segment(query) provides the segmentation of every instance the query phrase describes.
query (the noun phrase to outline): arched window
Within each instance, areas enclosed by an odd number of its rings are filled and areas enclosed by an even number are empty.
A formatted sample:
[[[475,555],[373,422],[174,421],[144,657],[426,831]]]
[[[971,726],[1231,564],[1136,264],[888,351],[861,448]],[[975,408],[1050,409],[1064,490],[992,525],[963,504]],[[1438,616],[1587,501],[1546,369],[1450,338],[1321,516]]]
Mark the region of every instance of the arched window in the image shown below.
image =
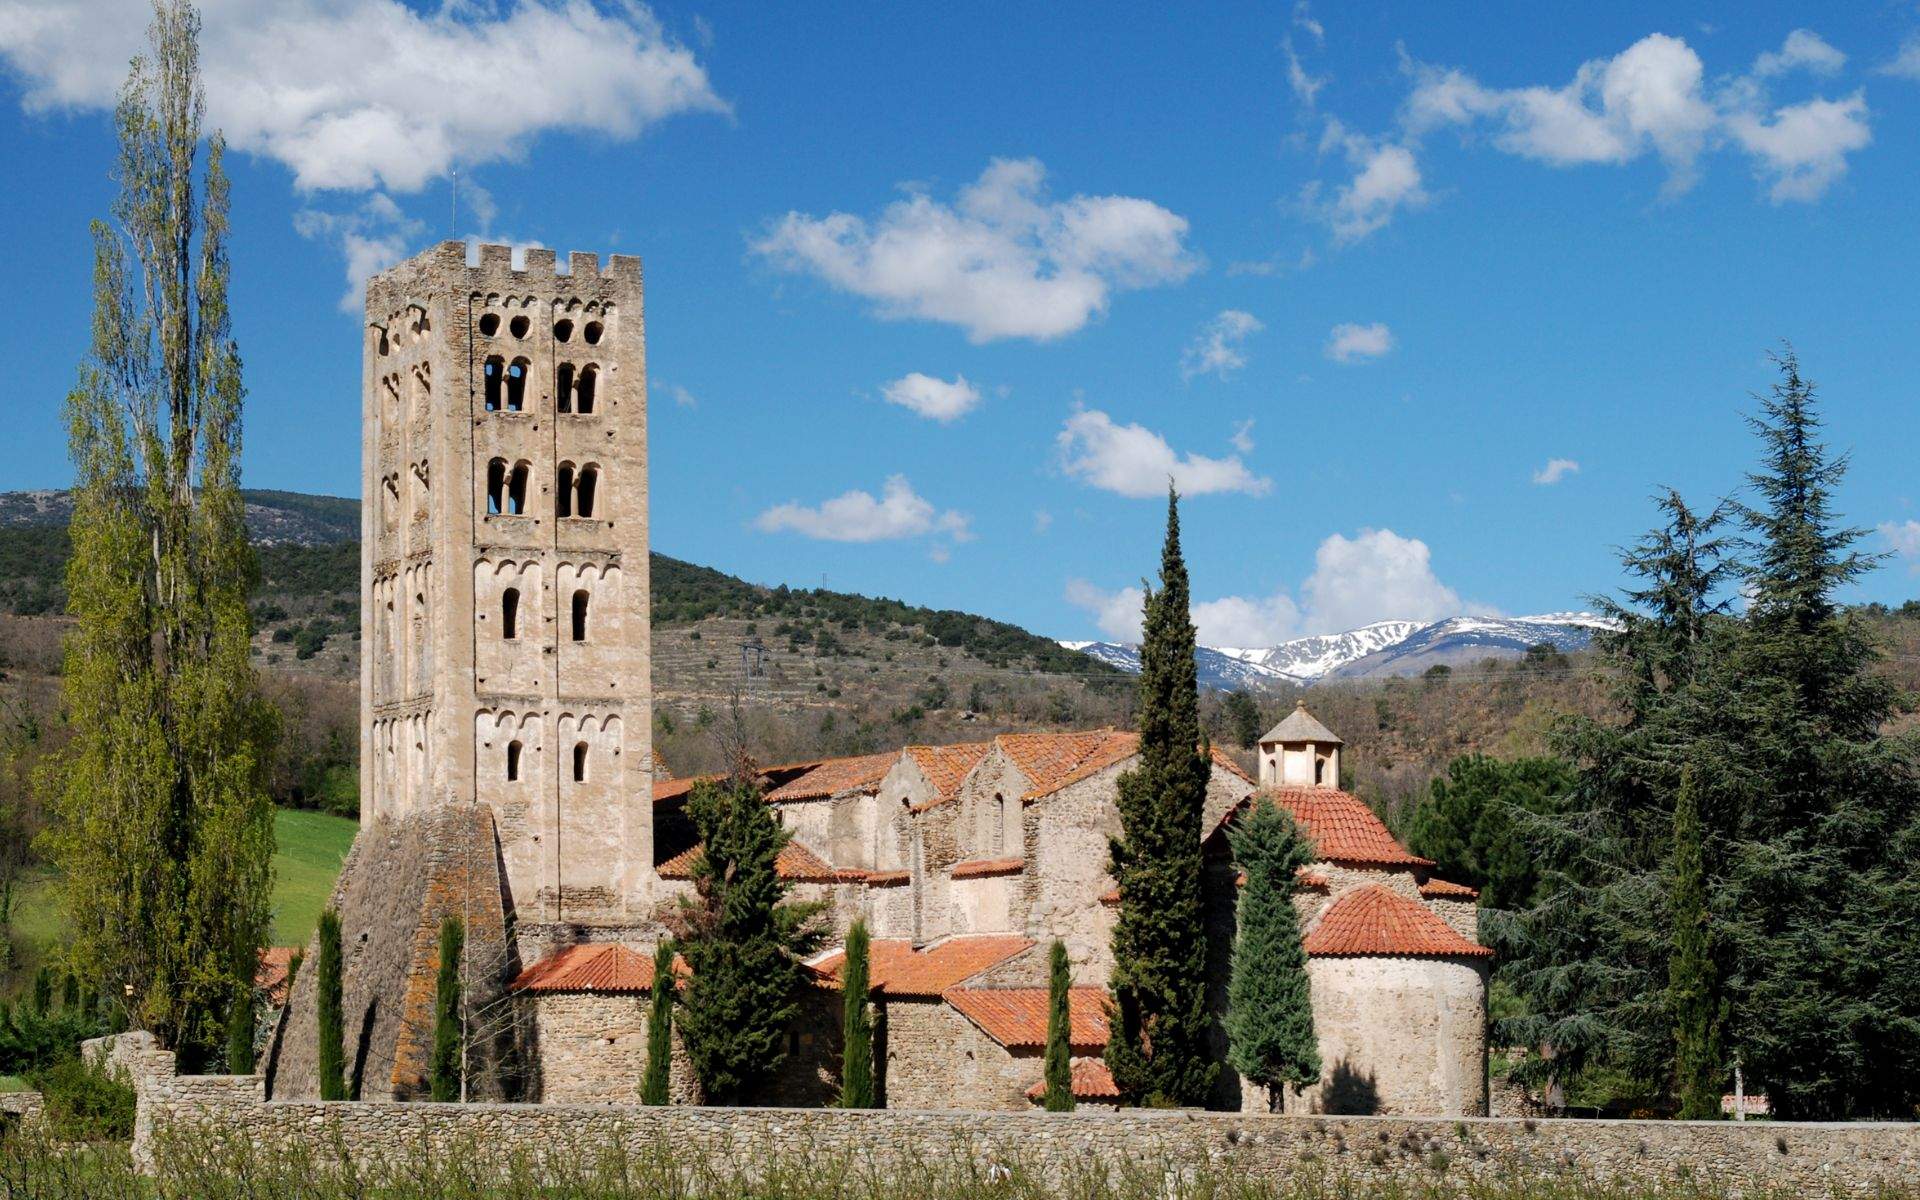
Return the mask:
[[[576,642],[584,642],[587,638],[587,628],[589,601],[589,594],[585,589],[574,591],[571,601],[571,639]]]
[[[399,499],[397,481],[397,476],[389,475],[383,479],[382,500],[383,509],[382,514],[384,526],[391,528],[396,524],[399,507]]]
[[[1314,781],[1316,785],[1324,785],[1324,777],[1327,760],[1323,757],[1316,757],[1314,765]]]
[[[565,344],[570,341],[574,327],[573,322],[569,319],[563,319],[555,321],[554,330],[554,336],[557,342]]]
[[[484,409],[489,412],[499,411],[502,403],[502,389],[505,370],[503,357],[493,356],[486,359],[483,368]]]
[[[558,412],[567,413],[572,411],[572,398],[575,369],[571,363],[562,363],[557,367],[556,388],[556,403]]]
[[[487,513],[491,515],[501,514],[506,511],[507,497],[506,481],[507,473],[507,462],[501,458],[495,458],[488,463],[486,488],[487,498]]]
[[[529,364],[525,358],[519,358],[507,367],[505,377],[505,407],[508,412],[523,412]]]
[[[519,781],[520,776],[522,749],[522,742],[515,740],[509,743],[506,749],[506,781],[511,782]]]
[[[529,470],[529,465],[523,461],[514,465],[508,480],[507,491],[507,512],[517,515],[525,513]]]
[[[502,615],[502,639],[507,640],[517,640],[517,622],[520,594],[518,588],[508,588],[503,592],[501,605]]]
[[[515,339],[525,339],[530,327],[530,321],[528,317],[521,315],[512,318],[509,324],[510,331]]]
[[[485,313],[480,318],[478,323],[479,331],[483,336],[493,337],[497,332],[501,321],[497,313]]]
[[[1004,850],[1006,821],[1006,804],[1003,794],[995,794],[993,801],[993,818],[994,824],[991,837],[993,851],[999,851]]]
[[[592,518],[594,514],[598,472],[597,466],[590,464],[580,468],[575,483],[574,515],[583,518]]]
[[[596,345],[600,342],[603,330],[602,324],[596,320],[587,323],[583,330],[583,337],[588,344]]]
[[[583,741],[574,745],[572,760],[573,778],[574,782],[584,782],[587,776],[588,744]]]
[[[582,368],[574,385],[574,411],[583,414],[591,414],[594,410],[597,375],[597,368],[591,364]]]
[[[556,470],[556,516],[564,518],[572,515],[575,474],[574,464],[568,462],[562,462]]]

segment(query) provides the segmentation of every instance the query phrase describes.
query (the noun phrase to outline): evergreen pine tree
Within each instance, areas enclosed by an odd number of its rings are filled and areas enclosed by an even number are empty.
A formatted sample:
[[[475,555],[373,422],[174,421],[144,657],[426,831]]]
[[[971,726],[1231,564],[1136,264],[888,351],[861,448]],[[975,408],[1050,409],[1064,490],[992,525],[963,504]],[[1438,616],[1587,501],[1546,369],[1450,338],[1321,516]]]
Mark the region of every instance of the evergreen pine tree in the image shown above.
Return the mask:
[[[1236,690],[1228,695],[1223,702],[1224,714],[1227,720],[1227,727],[1234,744],[1244,749],[1253,747],[1261,732],[1261,716],[1257,703],[1245,690]]]
[[[1305,1085],[1318,1081],[1322,1066],[1314,1024],[1310,984],[1297,911],[1293,904],[1298,870],[1315,859],[1313,848],[1291,817],[1275,803],[1256,801],[1248,815],[1228,830],[1235,860],[1247,878],[1238,899],[1238,932],[1232,958],[1226,1022],[1230,1063],[1242,1076],[1268,1089],[1270,1111],[1280,1111],[1285,1085]]]
[[[430,1096],[433,1101],[452,1102],[462,1099],[463,1049],[461,962],[464,950],[464,927],[460,918],[449,916],[442,921],[439,935],[432,1058],[430,1069]]]
[[[1693,769],[1684,769],[1674,812],[1672,864],[1673,949],[1669,967],[1669,996],[1676,1040],[1676,1077],[1681,1119],[1718,1119],[1724,1073],[1721,1058],[1719,1029],[1721,1020],[1720,989],[1712,950],[1703,833]]]
[[[80,995],[80,987],[78,979],[72,972],[67,972],[64,977],[62,985],[60,1002],[63,1010],[71,1011],[77,1008]]]
[[[51,1011],[54,993],[52,972],[50,966],[42,965],[36,972],[33,979],[31,994],[31,1012],[38,1017],[44,1017]]]
[[[847,938],[841,977],[843,997],[843,1057],[840,1107],[862,1109],[876,1107],[870,994],[869,933],[864,919],[852,924]]]
[[[785,1031],[798,1011],[797,993],[802,984],[800,959],[818,943],[811,923],[820,905],[784,902],[788,887],[775,870],[776,858],[790,836],[779,824],[746,770],[740,770],[727,782],[699,785],[689,797],[688,811],[704,845],[691,870],[696,896],[682,904],[679,946],[692,972],[680,1003],[680,1029],[690,1060],[711,1103],[722,1105],[744,1103],[785,1059]]]
[[[1072,1088],[1070,987],[1070,964],[1065,944],[1056,938],[1050,950],[1049,999],[1047,1031],[1044,1056],[1044,1107],[1049,1112],[1073,1111],[1076,1103]]]
[[[254,1063],[254,1043],[257,1021],[255,978],[259,961],[258,952],[242,936],[237,939],[232,951],[236,985],[232,990],[227,1017],[225,1058],[229,1075],[252,1074]]]
[[[641,1089],[642,1104],[657,1106],[670,1104],[673,1009],[675,1001],[674,949],[670,942],[662,940],[656,947],[653,963],[653,978],[648,1019],[647,1058]]]
[[[67,590],[74,627],[66,642],[63,698],[74,737],[46,782],[53,822],[46,835],[72,932],[69,950],[117,998],[129,992],[132,1018],[177,1052],[183,1072],[199,1071],[219,1054],[235,987],[230,950],[237,940],[262,945],[267,931],[273,830],[266,780],[275,719],[257,689],[250,657],[249,591],[257,573],[238,492],[242,386],[228,303],[228,190],[221,137],[213,135],[200,165],[203,101],[198,72],[198,16],[185,0],[156,0],[149,55],[135,60],[114,115],[120,148],[113,222],[93,225],[95,310],[90,351],[65,405],[75,477]]]
[[[317,1066],[321,1100],[344,1100],[348,1098],[345,1065],[341,928],[338,913],[328,908],[321,915],[318,928],[317,999],[316,1007],[318,1031]]]
[[[1105,1058],[1119,1088],[1137,1101],[1157,1105],[1204,1104],[1219,1069],[1210,1057],[1202,878],[1203,812],[1211,755],[1202,742],[1187,571],[1180,547],[1177,496],[1171,488],[1158,591],[1146,586],[1141,662],[1138,765],[1119,777],[1117,803],[1123,835],[1111,842],[1112,868],[1122,900],[1112,937],[1113,955],[1111,1033]]]

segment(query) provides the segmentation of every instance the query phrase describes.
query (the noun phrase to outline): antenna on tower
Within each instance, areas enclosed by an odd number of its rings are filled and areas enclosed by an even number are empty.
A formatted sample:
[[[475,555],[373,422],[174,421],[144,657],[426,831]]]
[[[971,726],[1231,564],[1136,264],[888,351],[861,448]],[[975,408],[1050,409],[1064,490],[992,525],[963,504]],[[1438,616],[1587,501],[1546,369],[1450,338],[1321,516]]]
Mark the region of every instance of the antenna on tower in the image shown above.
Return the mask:
[[[458,177],[457,166],[451,168],[450,224],[449,233],[449,238],[458,238],[457,228],[458,224],[457,210],[458,188]]]

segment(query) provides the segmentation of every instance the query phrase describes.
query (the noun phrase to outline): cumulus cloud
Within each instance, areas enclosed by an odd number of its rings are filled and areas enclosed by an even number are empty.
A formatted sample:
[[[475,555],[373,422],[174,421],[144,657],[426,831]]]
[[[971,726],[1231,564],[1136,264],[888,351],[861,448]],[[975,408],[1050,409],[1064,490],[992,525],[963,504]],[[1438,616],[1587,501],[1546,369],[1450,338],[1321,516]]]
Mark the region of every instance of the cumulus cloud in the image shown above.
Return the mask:
[[[581,0],[527,0],[503,7],[456,3],[417,8],[398,0],[275,0],[206,0],[201,50],[210,126],[221,128],[234,148],[282,162],[300,189],[416,191],[454,167],[513,158],[541,133],[580,129],[623,140],[676,113],[728,111],[693,52],[673,40],[643,3],[598,6]],[[0,0],[0,56],[23,83],[25,106],[36,111],[110,107],[133,55],[142,52],[151,9],[147,0]]]
[[[1877,529],[1894,555],[1908,564],[1910,572],[1920,575],[1920,521],[1909,519],[1903,522],[1884,522],[1878,525]]]
[[[882,394],[888,402],[905,408],[923,417],[945,423],[956,420],[977,406],[981,398],[980,390],[960,375],[950,382],[916,371],[883,385]]]
[[[1863,91],[1842,100],[1817,99],[1781,108],[1766,115],[1751,112],[1733,113],[1727,121],[1731,137],[1754,156],[1757,175],[1772,182],[1768,194],[1774,203],[1817,200],[1847,169],[1846,155],[1867,146],[1871,140]]]
[[[867,299],[882,318],[931,320],[959,326],[976,343],[1014,337],[1045,341],[1072,334],[1106,311],[1116,292],[1181,282],[1198,269],[1199,260],[1187,247],[1188,220],[1155,203],[1135,197],[1078,195],[1056,202],[1045,192],[1045,168],[1035,159],[997,159],[949,205],[916,190],[870,219],[839,211],[821,218],[792,211],[773,223],[752,249],[781,269],[813,274],[836,288]]]
[[[1846,55],[1811,30],[1802,28],[1791,31],[1778,51],[1765,52],[1757,57],[1752,69],[1754,75],[1764,77],[1782,74],[1798,69],[1804,69],[1817,74],[1830,75],[1839,71],[1846,61]]]
[[[1252,334],[1265,328],[1258,319],[1245,311],[1228,309],[1223,311],[1205,323],[1183,352],[1181,362],[1182,378],[1190,379],[1197,375],[1214,374],[1223,379],[1246,365],[1247,359],[1239,344]]]
[[[1362,529],[1354,538],[1333,533],[1317,547],[1314,569],[1302,586],[1297,601],[1283,587],[1266,596],[1226,596],[1194,603],[1191,609],[1200,644],[1219,647],[1261,647],[1312,634],[1340,632],[1383,619],[1430,621],[1486,608],[1465,602],[1435,575],[1426,543],[1385,530]],[[1089,613],[1096,627],[1109,639],[1133,643],[1140,638],[1143,596],[1138,586],[1109,591],[1077,578],[1067,584],[1066,600]]]
[[[1387,324],[1377,322],[1372,324],[1342,323],[1332,328],[1324,352],[1326,357],[1341,363],[1351,363],[1380,358],[1390,352],[1394,345],[1392,334]]]
[[[1576,474],[1581,470],[1580,465],[1577,461],[1565,458],[1551,458],[1547,463],[1532,474],[1532,482],[1537,485],[1554,485],[1571,475]]]
[[[376,191],[356,208],[332,213],[310,208],[295,212],[294,227],[302,237],[335,241],[342,249],[347,287],[338,303],[341,311],[354,312],[361,309],[364,281],[406,258],[409,246],[424,228],[420,222],[406,217],[390,196]]]
[[[916,493],[904,475],[893,475],[885,481],[880,499],[859,488],[811,507],[793,501],[767,509],[754,520],[755,527],[764,532],[792,531],[819,540],[862,543],[912,538],[935,534],[950,536],[955,541],[972,541],[969,517],[953,510],[938,511],[934,505]]]
[[[1330,119],[1321,142],[1322,153],[1338,148],[1354,171],[1351,180],[1337,189],[1330,199],[1324,198],[1318,180],[1307,184],[1301,193],[1302,205],[1327,223],[1340,243],[1355,243],[1387,225],[1401,209],[1420,207],[1429,201],[1414,152],[1409,145],[1373,139],[1347,130],[1339,121]]]
[[[1236,424],[1230,440],[1235,449],[1243,454],[1250,454],[1256,446],[1251,433],[1256,422],[1253,418],[1249,418]]]
[[[1164,437],[1138,424],[1119,424],[1103,411],[1082,409],[1069,416],[1056,440],[1062,468],[1068,475],[1097,488],[1130,498],[1164,497],[1169,481],[1185,496],[1235,492],[1258,496],[1271,491],[1271,480],[1252,473],[1237,454],[1219,458],[1175,451]]]
[[[1878,69],[1880,73],[1920,80],[1920,33],[1907,35],[1893,59],[1881,65]]]

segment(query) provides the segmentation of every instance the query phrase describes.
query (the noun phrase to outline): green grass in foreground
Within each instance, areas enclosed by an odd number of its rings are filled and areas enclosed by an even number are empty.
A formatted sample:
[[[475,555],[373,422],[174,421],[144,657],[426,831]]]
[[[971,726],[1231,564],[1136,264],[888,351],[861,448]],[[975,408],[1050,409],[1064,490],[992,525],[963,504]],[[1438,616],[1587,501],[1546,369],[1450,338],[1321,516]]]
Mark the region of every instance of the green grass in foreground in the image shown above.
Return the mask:
[[[19,1092],[29,1090],[26,1082],[21,1076],[0,1074],[0,1093]]]

